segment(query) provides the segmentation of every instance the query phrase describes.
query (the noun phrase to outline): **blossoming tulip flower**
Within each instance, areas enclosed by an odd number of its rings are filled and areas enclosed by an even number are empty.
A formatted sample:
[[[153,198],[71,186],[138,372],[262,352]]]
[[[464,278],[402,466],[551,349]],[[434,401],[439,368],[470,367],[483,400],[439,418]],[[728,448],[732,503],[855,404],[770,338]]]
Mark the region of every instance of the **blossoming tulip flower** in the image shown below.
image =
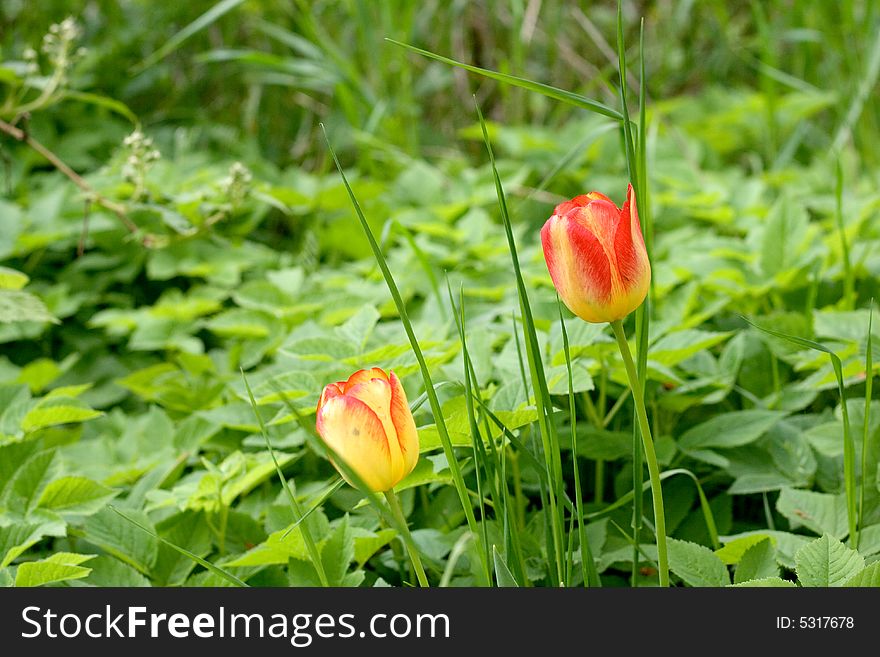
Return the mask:
[[[329,384],[324,389],[317,407],[317,431],[330,448],[359,476],[370,490],[377,492],[389,491],[414,469],[419,457],[419,442],[415,424],[402,384],[393,372],[386,374],[380,367],[357,371],[344,381]]]
[[[626,201],[620,209],[609,198],[598,192],[581,195],[557,206],[540,232],[546,262],[553,282],[562,300],[573,313],[587,322],[604,323],[622,319],[638,307],[646,297],[650,283],[651,269],[641,231],[633,188],[629,184]]]

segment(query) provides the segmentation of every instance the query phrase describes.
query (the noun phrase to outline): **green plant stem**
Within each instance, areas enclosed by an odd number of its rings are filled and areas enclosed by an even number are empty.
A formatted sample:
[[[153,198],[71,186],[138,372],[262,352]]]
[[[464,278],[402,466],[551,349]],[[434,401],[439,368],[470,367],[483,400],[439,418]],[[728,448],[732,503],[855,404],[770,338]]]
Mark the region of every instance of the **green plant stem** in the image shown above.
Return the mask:
[[[626,338],[621,320],[617,320],[610,323],[618,344],[630,384],[634,402],[651,483],[657,542],[660,586],[667,587],[669,583],[664,507],[663,503],[660,472],[655,451],[645,405],[643,393],[636,371],[634,362]]]
[[[401,533],[402,538],[407,550],[418,580],[420,586],[424,588],[428,588],[429,584],[416,547],[398,499],[392,488],[384,493],[392,514],[399,525],[398,529]]]

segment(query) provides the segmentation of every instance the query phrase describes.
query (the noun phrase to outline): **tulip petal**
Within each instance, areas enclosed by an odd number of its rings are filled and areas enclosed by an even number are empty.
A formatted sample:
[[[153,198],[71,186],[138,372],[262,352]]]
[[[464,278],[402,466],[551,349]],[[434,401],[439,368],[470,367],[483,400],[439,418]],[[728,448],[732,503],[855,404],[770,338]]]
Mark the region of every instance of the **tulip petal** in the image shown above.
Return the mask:
[[[330,399],[343,394],[342,383],[330,383],[323,390],[316,409],[316,416],[320,414],[321,409],[326,403]]]
[[[614,238],[614,250],[616,257],[621,286],[627,290],[644,279],[647,256],[641,231],[633,188],[629,185],[627,195],[627,199],[620,213],[620,218]]]
[[[417,430],[414,419],[409,407],[405,391],[397,376],[392,372],[390,373],[391,395],[390,415],[396,431],[397,440],[404,460],[404,476],[412,471],[419,459],[419,442]]]
[[[555,215],[563,216],[573,209],[579,207],[584,207],[594,200],[603,200],[612,203],[612,201],[605,195],[595,191],[587,194],[577,196],[570,200],[557,205],[554,211]]]
[[[370,407],[362,401],[347,395],[330,398],[325,404],[318,415],[317,428],[319,433],[328,446],[354,470],[371,490],[378,491],[389,490],[399,480],[392,468],[391,452],[383,424]]]
[[[392,386],[383,371],[383,378],[374,378],[348,388],[345,396],[358,399],[368,406],[381,423],[388,443],[392,471],[398,479],[404,477],[404,458],[397,437],[397,431],[392,419]]]
[[[388,377],[384,371],[380,368],[374,367],[375,368],[363,369],[358,371],[351,375],[343,385],[343,390],[346,392],[352,387],[361,383],[367,382],[373,379],[383,379],[387,381]]]

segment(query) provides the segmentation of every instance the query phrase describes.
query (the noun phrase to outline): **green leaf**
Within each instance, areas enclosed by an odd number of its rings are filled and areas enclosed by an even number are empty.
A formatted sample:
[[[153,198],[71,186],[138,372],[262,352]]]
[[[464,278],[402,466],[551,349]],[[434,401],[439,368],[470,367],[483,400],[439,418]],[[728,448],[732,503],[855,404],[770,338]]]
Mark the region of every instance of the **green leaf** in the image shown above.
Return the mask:
[[[30,293],[18,290],[0,289],[0,324],[27,321],[61,323],[49,311],[43,301]]]
[[[44,488],[53,478],[57,469],[56,450],[46,450],[33,455],[21,465],[10,480],[5,496],[0,497],[0,501],[11,510],[24,514],[34,508],[40,495]]]
[[[146,532],[108,506],[87,519],[83,529],[85,539],[138,570],[145,575],[149,576],[152,568],[156,561],[158,550],[158,542],[154,536]],[[128,508],[124,513],[155,534],[155,529],[146,514]]]
[[[31,432],[48,427],[63,424],[84,422],[102,416],[102,412],[89,408],[70,399],[59,398],[51,401],[42,403],[28,411],[21,423],[21,428],[26,432]]]
[[[0,569],[4,568],[30,547],[46,536],[58,537],[65,535],[65,524],[59,520],[51,520],[44,522],[16,523],[0,528]]]
[[[309,554],[302,535],[301,527],[297,526],[294,530],[289,532],[285,529],[274,532],[262,543],[240,556],[223,565],[230,567],[256,566],[274,564],[286,564],[291,559],[309,561]],[[316,510],[307,518],[313,536],[326,536],[329,531],[329,525],[325,516],[320,510]]]
[[[846,587],[870,587],[875,588],[880,587],[880,561],[877,561],[862,570],[848,579],[844,585]]]
[[[354,537],[349,524],[349,516],[345,515],[334,531],[326,541],[321,550],[321,557],[327,577],[330,586],[343,586],[349,566],[355,557]]]
[[[701,545],[675,539],[668,538],[669,568],[688,585],[694,587],[718,587],[730,584],[730,577],[724,562],[710,549]]]
[[[776,505],[777,511],[788,519],[792,524],[793,528],[803,525],[818,534],[827,533],[837,538],[844,538],[848,532],[845,496],[828,494],[813,491],[785,488],[781,492]]]
[[[352,530],[354,534],[354,559],[358,567],[362,568],[365,563],[382,548],[392,541],[397,534],[395,530],[390,528],[382,529],[374,533],[353,526]]]
[[[150,581],[135,569],[125,563],[107,555],[101,555],[89,563],[91,572],[83,584],[102,587],[150,587]]]
[[[864,558],[855,551],[846,547],[829,533],[801,548],[796,555],[796,571],[801,585],[808,587],[831,587],[842,586],[848,581],[865,568]]]
[[[806,210],[801,203],[796,203],[787,196],[783,194],[770,210],[764,229],[760,257],[761,270],[768,276],[773,276],[794,266],[800,253],[799,248],[803,242],[807,230],[808,220]]]
[[[20,290],[28,283],[29,277],[25,274],[21,272],[4,266],[0,266],[0,290]]]
[[[720,414],[686,431],[679,439],[679,446],[685,450],[692,450],[710,448],[731,448],[748,444],[757,440],[785,415],[785,412],[761,410],[744,410]]]
[[[63,552],[53,554],[47,558],[39,561],[23,563],[18,567],[15,580],[15,587],[34,587],[69,580],[87,577],[91,572],[91,568],[79,565],[93,558],[97,555],[86,555]]]
[[[779,569],[776,559],[776,551],[771,538],[767,537],[746,550],[739,562],[735,572],[734,583],[741,583],[751,580],[778,577]]]
[[[37,503],[38,507],[43,508],[70,515],[88,515],[99,511],[108,501],[116,496],[119,491],[115,491],[87,478],[79,476],[67,476],[49,483],[45,488]]]
[[[714,552],[726,565],[734,565],[738,564],[746,552],[751,548],[770,538],[767,534],[757,533],[740,537],[729,541],[721,548]]]
[[[730,585],[733,587],[758,587],[791,588],[796,587],[796,583],[776,577],[767,577],[769,578],[756,579]]]

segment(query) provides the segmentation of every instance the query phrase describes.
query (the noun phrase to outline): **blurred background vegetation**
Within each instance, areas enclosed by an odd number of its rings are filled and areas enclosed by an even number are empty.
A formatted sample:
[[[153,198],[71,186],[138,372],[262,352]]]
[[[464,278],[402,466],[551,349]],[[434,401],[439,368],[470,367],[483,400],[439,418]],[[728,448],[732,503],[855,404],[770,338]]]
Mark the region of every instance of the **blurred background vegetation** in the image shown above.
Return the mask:
[[[142,0],[5,0],[0,7],[0,50],[4,59],[16,59],[27,46],[37,47],[49,24],[74,15],[83,27],[88,52],[72,71],[71,87],[123,101],[166,149],[184,128],[199,147],[237,153],[259,153],[280,166],[292,163],[314,171],[326,166],[326,151],[317,137],[317,123],[351,126],[353,139],[370,144],[371,156],[400,166],[406,155],[436,156],[460,145],[460,127],[474,123],[471,94],[475,93],[490,119],[509,124],[531,123],[547,128],[562,127],[574,111],[570,107],[425,60],[384,41],[387,36],[472,64],[540,81],[615,105],[616,101],[615,2],[569,2],[561,0],[409,1],[327,0],[279,2],[265,0],[171,3]],[[742,113],[729,118],[754,134],[755,166],[770,167],[778,150],[785,144],[796,158],[827,148],[850,132],[862,158],[876,163],[880,107],[864,101],[877,82],[877,2],[871,0],[836,2],[685,0],[623,3],[632,63],[638,44],[638,17],[645,16],[649,97],[656,103],[682,95],[707,94],[704,111]],[[103,162],[127,128],[124,122],[69,101],[40,117],[41,132],[54,132],[59,148],[83,167]],[[784,117],[775,116],[791,90],[803,92],[825,107],[798,130],[794,143]],[[71,130],[91,124],[93,131]]]

